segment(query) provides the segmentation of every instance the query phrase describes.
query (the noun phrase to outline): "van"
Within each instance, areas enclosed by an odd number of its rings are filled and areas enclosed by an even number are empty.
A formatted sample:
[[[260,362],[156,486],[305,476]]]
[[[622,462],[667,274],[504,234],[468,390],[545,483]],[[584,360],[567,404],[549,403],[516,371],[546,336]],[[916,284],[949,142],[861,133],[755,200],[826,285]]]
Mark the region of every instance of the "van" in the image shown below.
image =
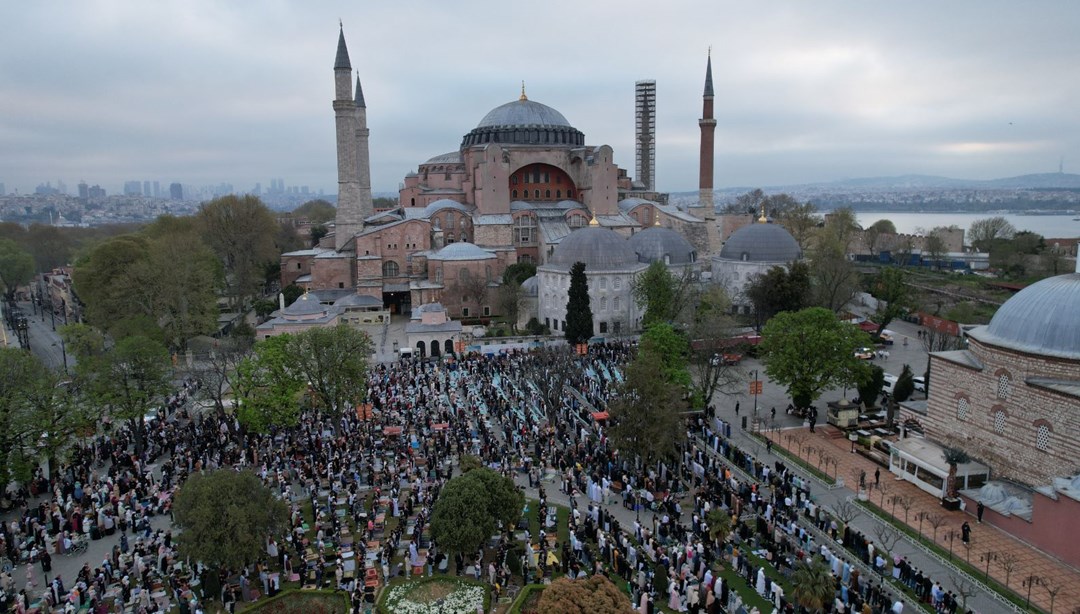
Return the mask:
[[[892,396],[895,386],[898,380],[897,376],[891,374],[885,373],[884,376],[884,384],[882,388],[883,393],[888,396]]]

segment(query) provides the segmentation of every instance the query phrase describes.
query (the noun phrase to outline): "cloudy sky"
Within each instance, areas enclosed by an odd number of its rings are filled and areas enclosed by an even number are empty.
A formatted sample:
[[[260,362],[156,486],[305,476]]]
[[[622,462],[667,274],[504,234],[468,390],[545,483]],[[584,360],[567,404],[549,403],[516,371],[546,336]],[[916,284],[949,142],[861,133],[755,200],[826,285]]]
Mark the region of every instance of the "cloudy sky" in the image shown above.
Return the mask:
[[[658,82],[657,183],[662,191],[696,189],[698,133],[706,50],[712,48],[716,103],[716,186],[768,186],[856,177],[919,173],[978,179],[1056,170],[1063,156],[1066,171],[1080,170],[1079,2],[973,0],[892,2],[813,0],[784,2],[547,0],[540,2],[412,0],[405,2],[227,2],[223,0],[30,2],[4,2],[0,58],[0,181],[22,193],[45,181],[100,183],[112,192],[130,178],[202,185],[231,181],[239,191],[280,176],[288,183],[336,192],[332,70],[340,17],[343,21],[353,66],[359,72],[368,105],[374,190],[395,191],[403,176],[429,157],[453,150],[489,109],[516,98],[523,79],[530,98],[560,110],[591,144],[611,144],[618,164],[633,171],[633,82],[652,78]]]

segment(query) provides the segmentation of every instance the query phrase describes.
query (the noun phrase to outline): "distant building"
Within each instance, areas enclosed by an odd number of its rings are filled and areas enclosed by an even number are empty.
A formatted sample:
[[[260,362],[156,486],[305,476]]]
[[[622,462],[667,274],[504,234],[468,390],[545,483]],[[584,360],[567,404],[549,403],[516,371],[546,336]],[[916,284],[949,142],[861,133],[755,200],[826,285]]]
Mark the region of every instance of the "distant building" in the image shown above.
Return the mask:
[[[148,197],[148,198],[152,196],[152,189],[151,182],[147,180],[148,181],[143,181],[143,188],[142,192],[144,197]]]
[[[125,196],[138,196],[142,195],[142,186],[141,182],[137,181],[126,181],[123,188],[123,192]]]
[[[181,184],[175,182],[170,184],[169,191],[170,189],[170,198],[173,200],[183,200],[183,189]]]

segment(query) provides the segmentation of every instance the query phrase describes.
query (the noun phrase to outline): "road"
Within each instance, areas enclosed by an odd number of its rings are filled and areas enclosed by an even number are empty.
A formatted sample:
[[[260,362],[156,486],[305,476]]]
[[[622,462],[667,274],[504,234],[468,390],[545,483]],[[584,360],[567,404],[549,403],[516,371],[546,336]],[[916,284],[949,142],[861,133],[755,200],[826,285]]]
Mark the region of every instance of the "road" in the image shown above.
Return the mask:
[[[68,354],[58,332],[54,331],[54,319],[48,314],[42,315],[40,310],[36,313],[29,302],[23,302],[18,305],[27,316],[28,324],[28,334],[32,352],[48,366],[55,369],[65,368],[65,357],[66,359],[66,371],[70,372],[76,363],[74,357]],[[62,318],[55,318],[55,327],[61,327],[64,323]]]

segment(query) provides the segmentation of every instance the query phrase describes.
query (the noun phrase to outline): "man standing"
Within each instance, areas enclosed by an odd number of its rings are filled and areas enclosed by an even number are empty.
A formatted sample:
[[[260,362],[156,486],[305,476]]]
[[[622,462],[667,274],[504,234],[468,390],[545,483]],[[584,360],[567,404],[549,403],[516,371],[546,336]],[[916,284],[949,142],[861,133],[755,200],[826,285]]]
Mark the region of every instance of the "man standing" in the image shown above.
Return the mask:
[[[984,512],[984,503],[980,500],[977,505],[977,522],[981,524]]]
[[[969,524],[966,520],[961,526],[962,536],[962,540],[965,544],[970,542],[970,537],[971,529]]]

